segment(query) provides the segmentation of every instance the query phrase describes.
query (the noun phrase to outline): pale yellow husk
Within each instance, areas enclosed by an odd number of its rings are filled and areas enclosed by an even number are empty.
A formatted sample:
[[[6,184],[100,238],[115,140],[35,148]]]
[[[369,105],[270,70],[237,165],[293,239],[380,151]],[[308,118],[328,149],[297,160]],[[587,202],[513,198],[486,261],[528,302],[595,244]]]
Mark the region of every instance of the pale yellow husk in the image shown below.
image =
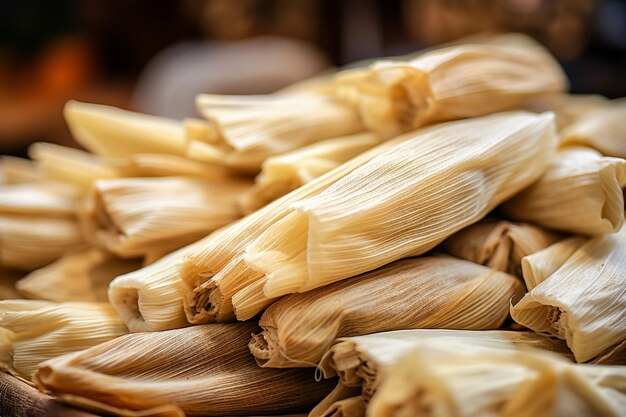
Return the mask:
[[[108,302],[107,292],[109,284],[117,276],[141,268],[141,260],[135,260],[121,259],[101,249],[90,248],[68,254],[51,264],[32,272],[17,282],[17,288],[26,298],[60,302],[75,301],[98,302]]]
[[[549,107],[556,113],[556,117],[558,129],[562,133],[563,129],[566,128],[584,118],[591,113],[599,109],[604,109],[610,101],[604,96],[592,94],[564,94],[552,99]],[[562,135],[560,139],[565,139]]]
[[[610,353],[626,341],[626,299],[622,283],[624,271],[626,267],[626,227],[619,232],[596,237],[583,244],[569,256],[559,268],[535,287],[511,308],[511,315],[515,321],[537,332],[556,336],[565,340],[579,362],[586,362],[600,356]]]
[[[623,189],[626,185],[626,161],[620,158],[604,157],[594,149],[579,147],[568,147],[560,150],[541,179],[506,203],[501,208],[503,213],[513,219],[532,222],[545,227],[574,233],[589,234],[611,233],[620,229],[624,219],[624,204]]]
[[[186,287],[186,311],[192,323],[212,321],[217,311],[226,310],[234,294],[248,286],[258,287],[260,281],[266,279],[263,289],[232,308],[245,310],[245,314],[236,314],[239,319],[250,318],[260,311],[245,305],[265,306],[271,298],[295,292],[302,292],[377,268],[400,258],[424,253],[457,231],[479,220],[497,205],[534,181],[543,173],[556,145],[552,114],[536,115],[523,112],[513,112],[448,123],[411,133],[366,152],[229,227],[222,229],[199,250],[191,251],[180,268]]]
[[[106,303],[57,303],[34,300],[0,300],[0,366],[2,370],[29,381],[40,363],[48,359],[89,348],[127,333],[126,328],[113,309]]]
[[[467,260],[518,276],[522,277],[521,262],[523,257],[545,248],[559,240],[560,235],[527,223],[515,223],[507,221],[498,221],[489,219],[468,227],[455,234],[444,242],[440,247],[441,250],[456,257]]]
[[[0,219],[0,266],[26,271],[31,271],[55,261],[65,253],[83,247],[85,243],[76,220],[69,218],[55,218],[51,217],[7,215],[1,214]]]
[[[14,184],[34,182],[43,180],[43,177],[34,164],[29,160],[21,158],[8,156],[0,156],[0,184]]]
[[[367,417],[401,417],[408,416],[467,417],[471,416],[492,417],[621,417],[626,407],[626,367],[618,366],[581,365],[572,363],[554,354],[536,349],[518,350],[504,350],[483,346],[465,346],[461,348],[431,340],[416,348],[394,366],[370,403],[367,412]]]
[[[623,122],[626,117],[626,99],[608,101],[591,107],[585,112],[581,112],[580,116],[567,126],[560,132],[561,142],[568,143],[580,144],[591,147],[600,151],[603,155],[622,158],[626,158],[626,133],[624,130]]]
[[[197,240],[220,227],[239,219],[242,215],[238,202],[241,195],[250,188],[251,182],[244,180],[219,181],[178,177],[165,178],[128,178],[96,181],[79,214],[85,236],[94,243],[123,257],[141,256],[156,251],[174,250]]]
[[[350,103],[356,104],[366,125],[383,136],[390,137],[435,122],[478,116],[519,107],[532,101],[546,98],[565,91],[567,82],[562,70],[548,51],[531,39],[516,35],[516,46],[512,48],[508,41],[483,42],[455,45],[426,52],[409,61],[395,60],[379,61],[362,70],[350,70],[345,74],[339,73],[337,77],[338,95]]]
[[[248,337],[256,328],[256,323],[237,323],[200,326],[155,333],[139,333],[128,335],[77,354],[51,360],[41,365],[34,379],[38,388],[68,402],[81,406],[87,404],[101,411],[124,416],[182,416],[183,411],[187,416],[262,415],[283,414],[308,410],[333,388],[330,382],[316,382],[312,370],[271,370],[259,368],[247,350]]]
[[[364,129],[355,110],[335,101],[332,97],[321,95],[286,95],[242,96],[204,95],[197,96],[197,106],[199,113],[210,122],[203,124],[197,121],[187,122],[187,155],[195,159],[232,167],[243,171],[258,172],[264,160],[273,155],[284,153],[321,140],[357,133]]]
[[[185,142],[184,131],[181,121],[128,111],[109,106],[69,101],[65,106],[64,115],[74,139],[88,150],[97,155],[109,157],[121,157],[141,153],[161,153],[179,155],[183,155],[185,151]]]
[[[522,294],[524,290],[519,280],[510,275],[466,261],[446,256],[429,256],[401,260],[365,274],[306,293],[289,295],[276,302],[265,311],[259,322],[263,332],[254,336],[250,343],[250,350],[262,367],[292,367],[315,366],[336,338],[393,330],[425,328],[472,329],[498,329],[508,316],[509,300],[517,294]]]
[[[43,181],[16,184],[0,185],[0,213],[12,215],[37,216],[43,218],[73,218],[76,212],[77,198],[76,190],[72,187],[61,183]]]
[[[533,289],[551,275],[564,264],[567,259],[581,246],[588,240],[583,237],[577,236],[564,239],[544,249],[540,250],[525,257],[521,261],[522,275],[528,291]]]
[[[261,174],[255,179],[255,186],[241,198],[241,205],[244,212],[250,213],[264,206],[270,202],[330,171],[350,159],[380,143],[380,139],[375,134],[369,133],[363,133],[325,140],[284,154],[270,157],[263,162]]]
[[[530,347],[556,352],[566,357],[572,356],[565,343],[557,339],[551,339],[532,332],[523,332],[496,330],[485,331],[428,329],[414,329],[370,334],[361,336],[338,339],[325,354],[318,367],[325,378],[339,377],[339,386],[346,387],[341,394],[335,396],[334,401],[342,400],[355,394],[352,390],[357,389],[365,403],[369,402],[381,384],[389,374],[391,369],[405,354],[429,341],[452,348],[461,350],[467,347],[478,347],[482,346],[502,350],[517,350]],[[320,404],[318,409],[331,409],[330,395],[325,399],[326,405]]]

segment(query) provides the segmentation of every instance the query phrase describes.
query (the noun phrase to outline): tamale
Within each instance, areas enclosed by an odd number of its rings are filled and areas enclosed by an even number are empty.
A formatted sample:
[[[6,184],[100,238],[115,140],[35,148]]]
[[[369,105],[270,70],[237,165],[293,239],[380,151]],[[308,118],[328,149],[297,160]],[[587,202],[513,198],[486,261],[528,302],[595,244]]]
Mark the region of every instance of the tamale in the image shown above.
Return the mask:
[[[7,156],[0,156],[0,184],[17,184],[22,183],[35,182],[43,180],[43,177],[31,161],[23,158]]]
[[[45,301],[25,300],[0,300],[0,368],[28,382],[39,363],[52,358],[91,347],[127,333],[126,328],[113,309],[106,303],[54,303]]]
[[[98,302],[108,302],[107,292],[109,284],[117,276],[141,268],[141,260],[121,259],[101,249],[90,248],[68,254],[51,264],[32,272],[17,282],[17,288],[26,298],[60,302],[75,301]]]
[[[330,171],[346,161],[378,144],[380,141],[376,135],[369,133],[362,133],[343,137],[325,140],[284,154],[270,157],[263,162],[261,174],[255,179],[255,186],[242,196],[241,203],[244,212],[250,213],[310,181]]]
[[[375,147],[236,223],[219,231],[198,250],[191,251],[181,266],[181,275],[186,286],[186,312],[191,323],[212,321],[217,311],[228,310],[233,294],[266,278],[263,294],[257,293],[255,303],[263,305],[257,298],[271,298],[294,292],[302,292],[371,270],[403,257],[419,255],[431,249],[457,231],[479,220],[497,205],[537,179],[546,167],[556,143],[552,114],[537,115],[515,112],[443,124],[415,132]],[[258,312],[246,309],[252,315]]]
[[[368,403],[380,385],[389,374],[391,368],[407,353],[426,342],[431,341],[461,350],[467,346],[484,346],[495,349],[508,350],[515,350],[531,347],[552,351],[569,358],[571,354],[564,342],[545,337],[532,332],[523,332],[496,330],[484,331],[425,329],[413,329],[370,334],[361,336],[338,339],[325,354],[318,367],[325,378],[339,377],[338,389],[341,391],[332,398],[332,393],[316,407],[317,416],[336,408],[333,404],[355,395],[353,390],[357,389],[364,403]]]
[[[250,188],[251,182],[244,180],[217,181],[194,178],[168,177],[164,178],[127,178],[96,181],[79,214],[85,236],[91,241],[123,257],[139,256],[158,250],[173,250],[200,239],[212,231],[242,217],[238,202],[242,193]]]
[[[409,61],[395,60],[378,61],[363,70],[352,70],[345,74],[339,73],[337,77],[338,94],[349,102],[357,104],[364,123],[371,129],[386,137],[391,137],[430,123],[472,117],[517,108],[534,100],[542,99],[564,91],[568,83],[559,65],[545,48],[528,38],[517,36],[524,40],[514,47],[506,43],[490,42],[461,44],[426,52]]]
[[[549,352],[533,349],[513,351],[474,346],[453,347],[434,340],[426,342],[411,352],[394,366],[368,406],[367,417],[431,416],[536,417],[621,417],[626,407],[626,367],[575,364]]]
[[[548,169],[541,179],[501,206],[501,211],[508,217],[519,220],[532,222],[545,227],[574,233],[591,234],[611,233],[619,230],[623,223],[624,215],[624,204],[623,189],[626,185],[626,161],[620,158],[604,157],[594,149],[579,147],[567,147],[559,150],[555,158],[551,161]]]
[[[508,316],[509,300],[517,294],[523,294],[523,287],[515,277],[466,261],[446,256],[428,256],[424,257],[404,259],[359,276],[302,294],[292,294],[272,304],[263,314],[259,323],[263,330],[260,334],[254,335],[250,343],[250,350],[262,367],[292,367],[315,366],[336,338],[391,330],[424,328],[473,329],[497,329]]]
[[[77,202],[76,198],[77,196],[76,191],[73,187],[58,183],[41,181],[20,184],[0,185],[0,213],[18,215],[36,215],[48,217],[66,217],[71,218],[75,216],[75,209]]]
[[[16,288],[16,283],[23,275],[23,273],[5,268],[0,266],[0,300],[22,298],[18,292]]]
[[[232,96],[203,94],[197,97],[197,106],[199,113],[209,121],[203,128],[196,121],[187,127],[187,155],[195,159],[232,167],[243,171],[258,172],[263,161],[270,156],[284,153],[321,140],[357,133],[364,130],[357,113],[354,109],[337,102],[333,97],[322,95],[286,95]]]
[[[592,94],[563,94],[552,99],[549,106],[551,110],[555,112],[556,116],[557,125],[559,132],[571,125],[586,117],[590,113],[601,108],[605,108],[610,101],[604,96]],[[588,144],[585,146],[592,146]]]
[[[160,416],[181,415],[194,416],[261,415],[284,414],[308,410],[333,388],[329,382],[316,382],[312,370],[272,370],[259,368],[247,350],[249,335],[257,328],[255,323],[205,325],[154,333],[137,333],[125,336],[80,353],[48,361],[40,366],[34,378],[35,383],[42,391],[53,394],[59,399],[80,406],[87,405],[102,412],[125,416]]]
[[[626,340],[626,283],[623,278],[626,265],[626,227],[617,233],[598,236],[581,245],[558,269],[535,287],[511,308],[511,315],[515,321],[537,332],[556,336],[565,340],[579,362],[587,362],[599,356],[609,353]]]
[[[521,262],[522,274],[528,291],[533,289],[556,271],[580,246],[586,242],[586,239],[582,237],[570,237],[529,255],[523,258]]]
[[[32,216],[0,215],[0,266],[26,271],[31,271],[54,261],[67,252],[81,248],[84,244],[84,240],[77,223],[74,219]]]
[[[623,121],[626,116],[626,99],[620,99],[620,100],[608,101],[590,108],[585,112],[571,124],[567,126],[560,132],[561,142],[568,144],[579,144],[591,147],[602,153],[603,155],[622,158],[626,158],[626,134],[623,128]]]
[[[465,228],[448,239],[440,246],[441,250],[453,256],[522,277],[521,262],[523,257],[545,248],[554,243],[560,238],[559,234],[548,231],[528,223],[516,223],[505,221],[486,220]]]
[[[141,153],[162,153],[178,155],[183,155],[185,147],[184,129],[180,121],[128,111],[109,106],[69,101],[65,106],[64,115],[71,132],[75,140],[89,151],[101,156],[112,157],[121,157]]]

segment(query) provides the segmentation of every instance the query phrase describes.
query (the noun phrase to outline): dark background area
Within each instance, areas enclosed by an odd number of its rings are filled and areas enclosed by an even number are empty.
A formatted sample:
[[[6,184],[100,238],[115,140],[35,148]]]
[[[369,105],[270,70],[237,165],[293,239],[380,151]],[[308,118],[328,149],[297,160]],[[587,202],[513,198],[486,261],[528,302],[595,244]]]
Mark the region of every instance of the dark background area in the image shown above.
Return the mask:
[[[476,33],[516,31],[527,33],[547,46],[563,65],[571,81],[571,91],[575,93],[597,93],[612,97],[626,96],[626,2],[613,0],[199,0],[0,0],[0,153],[22,155],[30,143],[43,140],[66,144],[73,144],[62,119],[62,105],[71,98],[175,117],[191,116],[187,107],[176,115],[176,100],[193,101],[191,93],[210,92],[239,94],[268,92],[331,67],[346,65],[358,60],[411,52]],[[173,97],[171,108],[156,105]]]

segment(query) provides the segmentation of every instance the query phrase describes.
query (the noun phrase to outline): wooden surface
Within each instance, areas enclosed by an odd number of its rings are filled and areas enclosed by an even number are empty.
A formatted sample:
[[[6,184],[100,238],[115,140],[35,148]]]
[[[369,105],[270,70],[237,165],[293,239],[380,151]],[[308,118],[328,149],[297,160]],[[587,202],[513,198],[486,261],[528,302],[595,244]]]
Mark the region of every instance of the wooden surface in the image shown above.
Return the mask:
[[[0,372],[0,417],[97,417],[96,415],[75,409],[57,402],[50,397],[41,393],[34,388],[26,384],[7,374]]]

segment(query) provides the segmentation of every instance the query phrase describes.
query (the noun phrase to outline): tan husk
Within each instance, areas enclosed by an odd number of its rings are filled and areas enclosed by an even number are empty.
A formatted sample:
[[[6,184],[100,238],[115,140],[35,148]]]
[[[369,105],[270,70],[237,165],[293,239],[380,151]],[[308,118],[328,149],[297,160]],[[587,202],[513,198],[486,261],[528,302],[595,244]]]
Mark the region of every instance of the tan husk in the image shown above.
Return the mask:
[[[79,214],[84,233],[94,243],[123,257],[141,256],[154,251],[174,250],[197,240],[214,230],[238,219],[242,215],[238,203],[240,196],[251,187],[251,182],[243,180],[218,181],[177,177],[165,178],[128,178],[96,181]]]
[[[523,287],[516,277],[466,261],[446,256],[429,256],[401,260],[365,274],[306,293],[289,295],[276,302],[265,311],[259,322],[264,331],[254,336],[250,343],[250,350],[262,367],[292,367],[315,366],[336,338],[391,330],[425,328],[469,329],[497,329],[508,316],[508,301],[517,294],[523,294]]]
[[[515,321],[537,332],[556,336],[565,340],[579,362],[586,362],[613,350],[626,340],[626,299],[624,295],[623,274],[626,267],[626,227],[617,233],[598,236],[588,241],[581,246],[554,272],[535,287],[511,308],[511,315]]]
[[[127,333],[127,329],[111,307],[104,303],[57,303],[35,300],[0,300],[0,368],[29,382],[39,363],[48,359],[89,348]]]
[[[0,215],[0,266],[26,271],[31,271],[54,261],[67,252],[78,249],[84,246],[84,241],[76,220],[68,218],[59,218],[35,216]]]
[[[66,121],[75,140],[91,152],[97,155],[109,157],[121,157],[141,153],[162,153],[178,155],[183,155],[185,151],[185,138],[182,123],[176,120],[128,111],[109,106],[70,101],[65,105],[64,114]]]
[[[209,121],[203,125],[197,121],[187,121],[187,155],[195,159],[223,165],[250,172],[258,172],[264,160],[273,155],[284,153],[321,140],[357,133],[364,130],[356,111],[350,107],[337,102],[333,97],[321,95],[288,95],[242,96],[210,95],[205,94],[197,96],[197,106],[199,113]]]
[[[607,100],[603,103],[595,106],[591,106],[569,125],[560,132],[561,142],[566,143],[580,144],[586,146],[596,149],[604,155],[613,157],[626,158],[626,131],[624,133],[623,122],[626,117],[626,99],[622,99],[611,101]]]
[[[227,309],[233,294],[247,286],[257,286],[259,280],[266,279],[262,294],[258,292],[251,300],[261,307],[260,297],[268,299],[295,292],[302,292],[374,269],[400,258],[424,253],[457,231],[479,220],[498,204],[538,178],[546,166],[556,142],[552,115],[532,115],[523,111],[443,124],[406,135],[368,151],[216,234],[199,250],[191,251],[180,268],[186,287],[186,312],[191,323],[213,321],[216,310]],[[246,315],[236,315],[240,319],[250,318],[260,311],[246,308]]]
[[[358,389],[366,403],[370,401],[378,388],[389,374],[391,368],[408,352],[426,342],[431,341],[448,347],[462,350],[466,347],[483,346],[495,349],[508,350],[515,350],[531,347],[556,352],[568,358],[572,356],[565,343],[557,339],[551,339],[532,332],[522,332],[498,330],[484,331],[427,329],[414,329],[370,334],[361,336],[338,339],[335,343],[325,354],[318,367],[325,378],[339,376],[339,386],[345,386],[346,395],[338,396],[334,400],[348,397],[354,393],[346,390],[350,388]]]
[[[572,363],[554,354],[537,349],[511,350],[496,349],[485,346],[453,346],[432,339],[417,347],[393,367],[368,406],[368,417],[434,416],[441,417],[463,416],[500,417],[585,417],[590,416],[621,417],[626,406],[626,367],[616,366],[581,365]]]
[[[523,257],[545,248],[559,240],[560,235],[527,223],[515,223],[503,220],[499,221],[488,219],[466,228],[455,234],[444,242],[440,247],[442,251],[459,258],[522,277],[521,262]]]
[[[190,416],[261,415],[282,414],[307,410],[324,397],[333,388],[330,382],[316,382],[312,370],[271,370],[259,368],[247,350],[249,335],[257,328],[255,322],[198,326],[162,332],[131,334],[74,355],[68,355],[42,364],[34,378],[35,384],[42,390],[79,406],[81,398],[88,399],[91,405],[103,411],[116,407],[118,415],[135,416],[142,410],[144,416],[157,416],[170,415],[163,410],[179,410]]]
[[[626,161],[620,158],[604,157],[592,148],[574,147],[568,147],[560,149],[541,179],[504,204],[501,209],[506,216],[518,220],[532,222],[545,227],[574,233],[591,234],[611,233],[619,230],[623,223],[624,215],[624,199],[622,190],[626,185]]]
[[[351,70],[347,74],[339,73],[337,77],[338,95],[349,102],[357,104],[365,125],[387,138],[435,122],[478,116],[519,107],[533,100],[543,99],[564,91],[567,83],[563,72],[556,61],[542,46],[528,38],[517,34],[518,44],[514,47],[504,42],[485,42],[456,45],[427,52],[409,61],[395,60],[378,61],[363,70]]]
[[[353,135],[325,140],[311,145],[306,146],[284,154],[270,157],[263,162],[261,174],[255,179],[255,186],[242,196],[241,203],[244,212],[250,213],[310,181],[330,171],[348,160],[380,143],[380,139],[376,135],[369,133],[362,133]]]
[[[58,302],[76,301],[99,302],[108,302],[107,292],[109,284],[117,276],[141,268],[141,261],[136,259],[121,259],[105,251],[95,248],[90,248],[68,254],[51,264],[32,272],[17,282],[17,287],[21,294],[28,298]]]

